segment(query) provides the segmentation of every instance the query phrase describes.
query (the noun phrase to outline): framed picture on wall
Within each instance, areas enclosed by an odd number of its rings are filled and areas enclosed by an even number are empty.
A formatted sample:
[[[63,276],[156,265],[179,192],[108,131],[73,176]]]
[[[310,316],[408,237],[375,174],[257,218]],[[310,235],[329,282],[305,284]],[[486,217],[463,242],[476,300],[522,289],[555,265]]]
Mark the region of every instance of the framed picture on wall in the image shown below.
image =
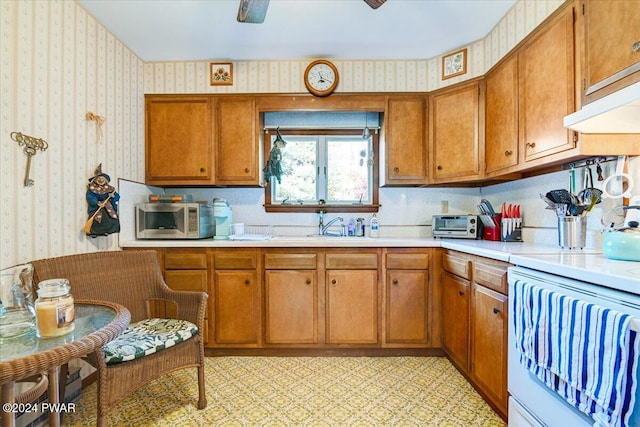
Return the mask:
[[[214,86],[217,85],[233,85],[233,64],[228,62],[222,63],[215,63],[211,62],[210,65],[210,85]]]
[[[467,70],[467,49],[465,48],[446,55],[442,56],[442,81],[456,76],[466,74]]]

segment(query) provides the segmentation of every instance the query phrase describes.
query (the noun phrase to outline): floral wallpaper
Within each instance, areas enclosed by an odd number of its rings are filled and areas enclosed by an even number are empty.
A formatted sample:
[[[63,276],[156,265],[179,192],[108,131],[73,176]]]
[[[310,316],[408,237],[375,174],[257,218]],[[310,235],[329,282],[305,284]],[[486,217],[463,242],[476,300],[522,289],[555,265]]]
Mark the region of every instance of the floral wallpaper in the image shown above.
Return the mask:
[[[144,93],[306,93],[302,76],[308,61],[291,60],[263,61],[237,61],[221,58],[204,61],[145,63],[133,52],[75,2],[62,0],[41,1],[27,0],[3,0],[0,6],[0,269],[32,259],[118,248],[117,235],[90,239],[81,232],[87,217],[86,186],[98,164],[111,176],[111,185],[117,185],[118,178],[136,181],[144,181]],[[441,57],[406,60],[335,60],[341,75],[337,92],[410,92],[429,91],[481,75],[517,44],[520,40],[563,2],[559,0],[520,0],[485,38],[460,47],[468,49],[467,74],[441,81]],[[27,158],[22,149],[9,136],[14,131],[46,140],[50,147],[32,158],[31,175],[35,185],[28,187],[23,185]],[[233,85],[210,86],[209,62],[232,62]],[[103,117],[102,138],[98,141],[95,123],[86,119],[88,111]]]

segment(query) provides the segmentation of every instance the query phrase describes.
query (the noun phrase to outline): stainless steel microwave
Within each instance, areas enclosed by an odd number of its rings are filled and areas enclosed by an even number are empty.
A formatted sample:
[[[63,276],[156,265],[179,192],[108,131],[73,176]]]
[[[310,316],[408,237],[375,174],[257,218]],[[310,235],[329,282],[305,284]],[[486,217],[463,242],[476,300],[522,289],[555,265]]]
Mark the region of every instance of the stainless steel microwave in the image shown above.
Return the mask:
[[[142,203],[136,204],[135,210],[136,234],[136,239],[200,239],[213,237],[215,233],[215,220],[213,212],[213,205],[198,203]]]
[[[477,215],[434,215],[432,222],[432,236],[437,237],[461,238],[472,239],[479,239],[482,235],[482,226]]]

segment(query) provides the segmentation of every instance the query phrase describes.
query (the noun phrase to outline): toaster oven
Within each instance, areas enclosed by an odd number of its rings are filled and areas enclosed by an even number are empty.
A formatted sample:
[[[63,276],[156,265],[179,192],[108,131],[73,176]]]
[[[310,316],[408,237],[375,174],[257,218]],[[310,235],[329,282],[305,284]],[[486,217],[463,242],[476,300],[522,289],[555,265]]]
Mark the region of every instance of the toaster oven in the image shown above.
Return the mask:
[[[461,238],[468,239],[479,239],[482,235],[482,225],[477,215],[434,215],[432,221],[432,235],[435,237]]]

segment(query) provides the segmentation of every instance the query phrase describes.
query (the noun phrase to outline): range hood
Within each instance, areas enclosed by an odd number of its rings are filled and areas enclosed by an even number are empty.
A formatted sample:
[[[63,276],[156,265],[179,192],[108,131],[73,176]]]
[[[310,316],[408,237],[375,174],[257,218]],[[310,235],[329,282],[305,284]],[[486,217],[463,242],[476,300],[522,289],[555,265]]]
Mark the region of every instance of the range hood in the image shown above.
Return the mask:
[[[640,81],[625,88],[585,105],[582,109],[564,117],[564,127],[576,131],[587,134],[619,134],[640,133]]]

